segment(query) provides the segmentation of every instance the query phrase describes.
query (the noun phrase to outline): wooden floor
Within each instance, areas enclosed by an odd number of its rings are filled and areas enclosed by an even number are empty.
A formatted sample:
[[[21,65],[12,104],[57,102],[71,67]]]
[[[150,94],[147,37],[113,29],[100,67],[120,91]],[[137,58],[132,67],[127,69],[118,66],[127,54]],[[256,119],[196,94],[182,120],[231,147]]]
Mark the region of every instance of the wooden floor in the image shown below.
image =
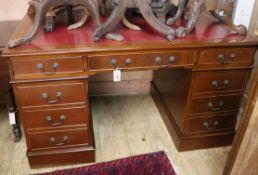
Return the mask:
[[[230,147],[225,147],[187,152],[179,153],[174,146],[172,141],[164,125],[157,109],[150,95],[140,95],[138,96],[126,96],[104,97],[95,97],[91,99],[92,110],[94,126],[97,154],[97,162],[107,161],[138,154],[153,152],[161,150],[165,150],[167,153],[172,164],[179,175],[221,175]],[[54,168],[30,170],[25,154],[26,154],[26,147],[24,138],[18,143],[13,143],[12,138],[11,129],[8,122],[7,112],[1,108],[0,113],[0,175],[18,175],[38,173],[55,170]],[[67,166],[65,167],[59,167],[56,169],[69,168],[72,166]],[[83,165],[75,165],[79,166]]]

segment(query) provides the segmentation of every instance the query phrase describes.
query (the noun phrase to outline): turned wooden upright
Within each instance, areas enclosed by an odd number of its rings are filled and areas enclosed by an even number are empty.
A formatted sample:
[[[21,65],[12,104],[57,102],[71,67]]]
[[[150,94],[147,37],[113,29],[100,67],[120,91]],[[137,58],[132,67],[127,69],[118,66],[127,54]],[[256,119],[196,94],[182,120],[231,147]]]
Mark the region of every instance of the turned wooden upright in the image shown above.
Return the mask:
[[[254,55],[257,49],[258,40],[250,35],[242,36],[235,33],[226,26],[203,14],[193,33],[184,38],[169,42],[154,31],[144,30],[139,32],[126,29],[120,24],[115,30],[125,36],[125,41],[119,42],[102,39],[97,44],[93,40],[94,26],[92,22],[87,23],[87,27],[72,31],[67,31],[65,25],[59,25],[54,33],[45,33],[41,30],[37,36],[29,43],[14,49],[5,49],[3,53],[4,57],[8,58],[11,80],[23,125],[27,144],[27,154],[31,167],[46,166],[84,162],[91,162],[95,160],[95,146],[92,120],[88,89],[88,78],[94,74],[111,72],[118,67],[123,71],[134,70],[154,70],[154,75],[152,83],[152,94],[176,146],[181,151],[229,145],[234,137],[237,115],[246,85],[254,65]],[[13,39],[25,36],[30,30],[31,22],[26,16],[15,32]],[[149,27],[144,20],[138,19],[132,19],[143,28]]]

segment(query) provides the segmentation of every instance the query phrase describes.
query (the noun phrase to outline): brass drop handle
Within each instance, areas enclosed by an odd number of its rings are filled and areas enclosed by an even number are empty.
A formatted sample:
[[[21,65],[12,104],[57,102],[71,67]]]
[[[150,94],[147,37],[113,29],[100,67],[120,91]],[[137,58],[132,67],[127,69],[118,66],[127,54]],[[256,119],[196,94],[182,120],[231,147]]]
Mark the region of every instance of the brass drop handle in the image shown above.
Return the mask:
[[[155,63],[159,65],[163,64],[162,63],[162,58],[159,56],[155,58]]]
[[[231,53],[229,57],[229,61],[228,62],[223,54],[219,54],[218,57],[218,61],[222,64],[228,64],[232,63],[235,58],[236,58],[236,54],[235,53]]]
[[[231,53],[230,56],[230,60],[234,60],[236,58],[236,54],[235,53]]]
[[[207,122],[204,123],[203,126],[204,127],[208,130],[209,130],[209,131],[218,129],[219,123],[218,121],[215,121],[212,126]]]
[[[229,84],[229,80],[225,80],[224,83],[224,85],[223,86],[219,86],[219,82],[215,80],[216,81],[212,81],[212,83],[213,87],[217,90],[223,90],[227,88]]]
[[[56,99],[54,100],[50,100],[49,97],[48,93],[43,93],[42,96],[43,99],[47,101],[46,102],[51,104],[56,103],[58,103],[61,99],[62,96],[63,98],[63,93],[61,92],[57,92],[56,95]]]
[[[68,136],[64,136],[62,142],[60,143],[56,143],[56,138],[54,137],[52,137],[51,136],[50,141],[53,146],[61,146],[65,145],[68,141],[69,137],[68,139]]]
[[[132,64],[132,59],[131,58],[127,58],[125,61],[125,65],[128,66],[131,64]]]
[[[210,107],[210,110],[216,112],[217,111],[221,111],[223,106],[224,106],[224,102],[222,101],[220,101],[217,108],[215,107],[214,106],[212,102],[209,102],[208,105],[209,109]]]
[[[52,66],[53,71],[51,72],[45,72],[45,68],[44,64],[40,63],[38,65],[37,63],[37,68],[43,73],[47,75],[53,74],[57,72],[55,71],[60,67],[59,63],[53,63]]]
[[[65,119],[65,116],[63,115],[61,115],[59,121],[58,122],[54,122],[52,117],[51,116],[47,116],[46,118],[49,123],[53,126],[59,126],[63,124]]]
[[[174,56],[170,56],[169,59],[169,64],[172,64],[176,61],[176,57]]]
[[[117,60],[116,59],[112,59],[111,62],[111,63],[116,69],[117,65]]]

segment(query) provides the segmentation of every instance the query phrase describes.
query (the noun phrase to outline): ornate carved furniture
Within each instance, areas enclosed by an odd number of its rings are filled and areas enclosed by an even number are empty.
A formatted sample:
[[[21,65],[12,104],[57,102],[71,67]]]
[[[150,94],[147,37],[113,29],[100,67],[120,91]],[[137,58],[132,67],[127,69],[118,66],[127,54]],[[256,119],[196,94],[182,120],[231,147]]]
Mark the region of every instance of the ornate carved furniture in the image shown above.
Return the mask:
[[[36,34],[37,34],[39,30],[43,20],[47,12],[51,7],[55,7],[65,5],[81,5],[87,8],[95,22],[96,26],[99,26],[100,24],[100,20],[97,2],[94,0],[47,0],[38,0],[38,2],[34,4],[34,6],[36,9],[35,17],[33,27],[30,33],[27,35],[21,38],[15,40],[11,40],[9,43],[9,47],[15,47],[25,43],[33,39]]]
[[[242,36],[230,31],[228,27],[214,20],[205,14],[201,14],[201,22],[196,24],[196,30],[184,38],[177,39],[172,42],[165,41],[163,37],[155,35],[144,30],[140,32],[127,29],[122,26],[119,28],[124,35],[126,40],[121,42],[117,42],[105,40],[95,43],[89,36],[93,35],[94,22],[88,22],[89,29],[83,28],[69,32],[64,27],[55,32],[45,34],[41,31],[37,37],[29,43],[17,48],[4,50],[3,56],[9,60],[11,82],[13,86],[23,125],[27,144],[27,156],[31,167],[46,166],[84,162],[90,162],[95,160],[95,150],[94,137],[88,87],[88,77],[100,73],[111,72],[118,67],[123,71],[132,70],[154,70],[152,94],[157,105],[162,115],[173,140],[179,151],[230,145],[235,133],[235,125],[240,104],[250,74],[254,66],[254,55],[257,49],[258,40],[250,35]],[[25,17],[12,39],[19,38],[27,33],[32,23],[29,18]],[[146,27],[147,23],[142,24]]]
[[[231,29],[236,32],[242,35],[245,35],[247,31],[246,27],[242,25],[237,26],[233,24],[232,18],[233,14],[234,1],[232,0],[215,0],[217,1],[211,0],[192,0],[189,9],[189,13],[188,22],[184,28],[182,27],[178,29],[178,36],[182,36],[182,37],[190,33],[194,28],[196,24],[199,20],[200,14],[206,11],[208,11],[217,19],[221,22],[225,24]],[[181,0],[178,9],[178,14],[173,18],[172,19],[168,19],[167,23],[170,25],[175,23],[182,13],[182,10],[185,6],[185,0]]]

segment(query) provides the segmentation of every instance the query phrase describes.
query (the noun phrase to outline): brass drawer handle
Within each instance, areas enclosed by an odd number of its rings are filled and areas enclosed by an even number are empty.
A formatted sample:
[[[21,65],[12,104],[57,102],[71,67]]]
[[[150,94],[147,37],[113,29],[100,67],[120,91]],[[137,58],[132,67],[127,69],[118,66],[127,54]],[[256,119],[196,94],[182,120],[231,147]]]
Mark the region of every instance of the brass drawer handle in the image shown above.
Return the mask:
[[[217,90],[223,90],[227,88],[229,84],[229,80],[225,80],[224,83],[224,85],[223,86],[219,86],[219,82],[217,81],[213,81],[212,83],[213,87]]]
[[[47,116],[46,118],[49,123],[53,126],[59,126],[63,124],[65,119],[65,116],[63,115],[61,115],[59,121],[58,122],[54,122],[52,117],[51,116]]]
[[[155,63],[159,65],[162,65],[162,58],[159,56],[158,55],[155,59]]]
[[[224,106],[224,102],[222,101],[220,101],[217,108],[215,108],[212,102],[209,102],[208,104],[208,108],[209,106],[210,110],[215,112],[216,111],[221,111],[223,106]]]
[[[169,64],[172,64],[176,61],[176,57],[174,56],[170,56],[169,59]]]
[[[223,54],[219,54],[218,57],[218,61],[222,64],[228,64],[232,63],[235,58],[236,58],[236,54],[235,53],[231,53],[229,57],[229,60],[226,60],[225,56]]]
[[[209,126],[211,125],[207,122],[204,123],[203,126],[204,127],[208,130],[210,131],[218,129],[219,123],[218,121],[215,121],[213,125],[214,126]]]
[[[48,93],[43,93],[42,96],[43,99],[47,101],[46,102],[51,104],[60,102],[61,98],[62,96],[63,98],[63,93],[61,92],[57,92],[56,97],[56,99],[54,100],[50,100],[49,97]]]
[[[51,136],[50,141],[53,146],[61,146],[65,145],[68,141],[69,137],[68,139],[68,136],[64,136],[62,142],[60,143],[56,143],[56,138],[54,137],[52,137]]]
[[[131,58],[127,58],[125,61],[125,66],[130,66],[128,65],[132,64],[132,59]]]
[[[55,74],[57,70],[60,66],[59,63],[53,63],[52,66],[53,72],[45,72],[45,68],[44,64],[40,63],[38,65],[37,63],[37,68],[43,73],[47,75]]]
[[[116,59],[112,59],[111,62],[111,63],[114,67],[115,69],[117,66],[117,60]]]

